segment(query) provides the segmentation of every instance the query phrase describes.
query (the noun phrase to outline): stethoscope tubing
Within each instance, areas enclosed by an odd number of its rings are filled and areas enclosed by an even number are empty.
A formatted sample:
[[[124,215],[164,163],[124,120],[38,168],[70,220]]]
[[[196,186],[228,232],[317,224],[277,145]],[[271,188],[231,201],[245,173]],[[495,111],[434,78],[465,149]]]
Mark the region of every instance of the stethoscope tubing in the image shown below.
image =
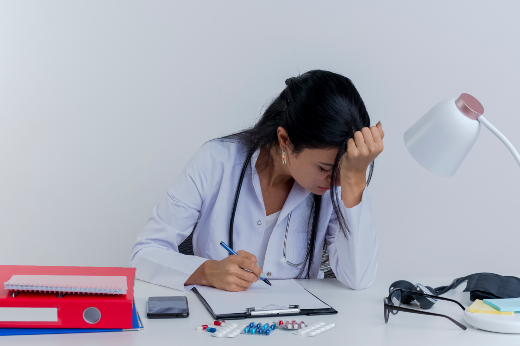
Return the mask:
[[[242,185],[248,165],[254,152],[250,151],[243,166],[240,177],[235,196],[234,204],[233,207],[230,221],[229,234],[229,247],[233,249],[233,228],[235,216],[239,198],[240,193]]]
[[[230,221],[229,234],[229,247],[233,249],[233,229],[235,216],[239,198],[241,189],[245,175],[246,171],[254,151],[250,151],[243,166],[237,188]],[[282,262],[284,262],[290,266],[295,267],[300,267],[306,262],[309,253],[310,239],[308,241],[306,253],[304,259],[300,263],[296,264],[291,262],[287,260],[286,256],[286,252],[287,238],[290,222],[292,212],[290,212],[288,216],[288,221],[286,227],[285,235],[284,240],[283,253]]]

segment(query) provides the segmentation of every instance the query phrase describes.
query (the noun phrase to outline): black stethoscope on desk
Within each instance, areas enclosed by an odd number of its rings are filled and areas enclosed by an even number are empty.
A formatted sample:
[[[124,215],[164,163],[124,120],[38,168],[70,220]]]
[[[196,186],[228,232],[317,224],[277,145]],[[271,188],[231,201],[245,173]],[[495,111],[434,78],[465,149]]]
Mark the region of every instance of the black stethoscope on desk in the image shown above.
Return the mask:
[[[233,249],[233,226],[240,193],[242,185],[248,165],[249,165],[253,152],[249,153],[243,166],[237,188],[233,207],[231,217],[229,231],[229,246]],[[291,217],[292,211],[288,215],[288,219],[285,233],[282,258],[280,260],[281,262],[293,267],[301,267],[307,260],[309,254],[310,244],[310,239],[308,240],[307,249],[306,253],[303,259],[300,263],[293,263],[287,260],[286,256],[286,252],[287,238]]]

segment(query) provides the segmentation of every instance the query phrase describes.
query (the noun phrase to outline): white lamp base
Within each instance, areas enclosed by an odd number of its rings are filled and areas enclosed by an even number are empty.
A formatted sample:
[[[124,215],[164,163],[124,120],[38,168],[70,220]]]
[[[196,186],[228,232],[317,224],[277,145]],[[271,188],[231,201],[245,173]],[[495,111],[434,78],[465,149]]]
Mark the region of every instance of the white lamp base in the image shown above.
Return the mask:
[[[466,310],[464,313],[464,318],[467,323],[471,325],[475,328],[493,332],[502,333],[520,333],[520,313],[516,313],[511,316],[497,315],[489,314],[473,313]]]

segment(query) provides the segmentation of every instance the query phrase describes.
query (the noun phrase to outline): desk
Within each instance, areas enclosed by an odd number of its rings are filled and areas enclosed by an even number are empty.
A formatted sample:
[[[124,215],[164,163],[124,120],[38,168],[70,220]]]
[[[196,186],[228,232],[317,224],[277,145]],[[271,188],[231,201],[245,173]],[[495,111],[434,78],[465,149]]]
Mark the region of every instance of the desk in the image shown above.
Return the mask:
[[[145,329],[141,331],[106,333],[25,336],[0,336],[0,345],[66,345],[93,346],[112,345],[181,346],[204,345],[266,345],[266,340],[277,345],[285,345],[298,342],[297,346],[304,345],[400,345],[412,345],[416,346],[431,345],[520,345],[520,334],[497,334],[474,329],[470,326],[464,331],[445,318],[412,314],[400,312],[396,315],[391,315],[388,324],[384,324],[383,311],[383,298],[388,292],[389,284],[398,278],[378,277],[370,288],[358,291],[348,289],[335,279],[311,280],[299,280],[300,284],[340,312],[336,315],[328,316],[298,316],[298,320],[303,319],[307,324],[322,321],[336,323],[337,327],[315,337],[301,337],[286,331],[275,331],[271,336],[250,336],[240,335],[233,339],[211,337],[208,332],[194,330],[198,326],[212,321],[211,316],[193,292],[186,292],[190,310],[190,318],[183,319],[150,320],[146,318],[146,304],[148,296],[175,295],[184,295],[181,292],[136,280],[135,289],[136,306],[142,318]],[[463,312],[456,304],[439,301],[430,311],[445,314],[466,325],[463,316]],[[464,283],[454,291],[449,292],[443,296],[456,299],[466,307],[470,305],[469,294],[462,292],[465,287]],[[413,282],[419,282],[434,287],[450,284],[453,278],[407,278]],[[270,321],[270,318],[257,319],[255,321]]]

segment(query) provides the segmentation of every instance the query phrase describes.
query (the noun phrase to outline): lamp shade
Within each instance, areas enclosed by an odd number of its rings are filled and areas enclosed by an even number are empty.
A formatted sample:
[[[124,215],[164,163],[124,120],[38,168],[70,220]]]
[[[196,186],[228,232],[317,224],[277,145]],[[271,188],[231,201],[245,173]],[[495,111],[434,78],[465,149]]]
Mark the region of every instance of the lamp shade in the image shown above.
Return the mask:
[[[435,174],[446,177],[452,176],[458,169],[477,139],[480,131],[480,122],[476,119],[485,112],[479,101],[469,94],[463,94],[459,97],[446,99],[438,103],[404,133],[404,143],[412,157],[426,169]]]

